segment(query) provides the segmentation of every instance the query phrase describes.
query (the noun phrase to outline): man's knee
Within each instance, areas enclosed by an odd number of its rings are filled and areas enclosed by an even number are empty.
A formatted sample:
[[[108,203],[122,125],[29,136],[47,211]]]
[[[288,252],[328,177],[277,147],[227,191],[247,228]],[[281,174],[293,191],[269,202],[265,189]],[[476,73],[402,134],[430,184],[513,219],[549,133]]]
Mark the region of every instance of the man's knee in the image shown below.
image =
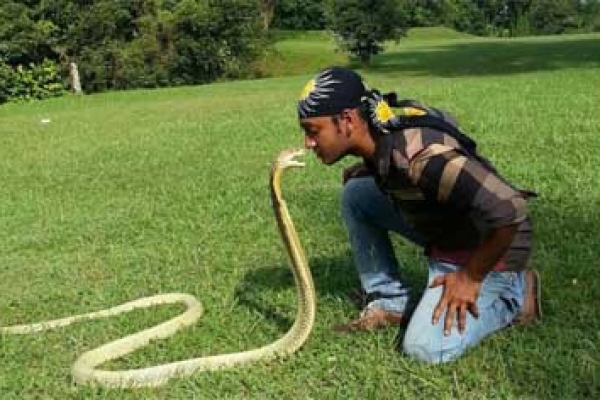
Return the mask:
[[[448,362],[457,358],[463,353],[465,349],[458,333],[453,333],[450,337],[445,337],[434,331],[436,327],[432,325],[430,330],[419,330],[419,332],[413,332],[409,327],[403,341],[403,352],[412,358],[418,361],[430,364],[434,364]]]

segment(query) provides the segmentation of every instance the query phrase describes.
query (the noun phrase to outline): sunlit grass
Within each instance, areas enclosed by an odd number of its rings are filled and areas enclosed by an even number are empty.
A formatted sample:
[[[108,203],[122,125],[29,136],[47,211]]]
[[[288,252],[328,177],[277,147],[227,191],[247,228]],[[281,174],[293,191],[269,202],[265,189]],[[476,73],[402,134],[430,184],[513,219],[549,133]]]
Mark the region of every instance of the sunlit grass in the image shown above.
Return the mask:
[[[345,294],[357,284],[338,208],[342,164],[326,169],[310,157],[306,168],[285,175],[284,193],[309,258],[319,298],[317,321],[312,335],[301,352],[285,360],[176,380],[160,390],[114,391],[75,386],[70,379],[70,365],[81,352],[163,320],[181,311],[177,306],[143,311],[104,321],[87,322],[52,332],[23,337],[0,336],[0,395],[1,399],[46,398],[183,398],[346,398],[350,399],[447,398],[597,398],[600,394],[600,327],[598,267],[600,227],[600,176],[597,172],[600,87],[596,36],[563,40],[559,37],[521,41],[502,48],[498,63],[473,63],[476,54],[497,54],[495,44],[475,39],[460,46],[445,40],[378,57],[372,68],[361,70],[374,87],[397,90],[404,97],[417,98],[452,111],[508,179],[522,187],[537,190],[541,196],[530,204],[536,227],[536,250],[532,263],[542,273],[545,320],[543,325],[505,331],[487,340],[456,363],[433,367],[416,364],[397,351],[395,330],[370,335],[336,336],[329,328],[356,313]],[[102,308],[142,296],[172,291],[193,293],[203,302],[208,312],[198,325],[110,365],[115,368],[137,367],[203,355],[242,350],[268,343],[286,332],[295,315],[295,290],[273,219],[267,184],[269,164],[280,149],[302,145],[295,117],[295,99],[307,76],[301,76],[162,90],[124,92],[0,106],[0,325],[37,321]],[[421,285],[426,273],[420,250],[394,239],[412,284]],[[529,53],[532,58],[525,66],[510,69],[508,62]],[[335,60],[336,54],[326,53],[323,62]],[[323,43],[305,43],[306,49]]]

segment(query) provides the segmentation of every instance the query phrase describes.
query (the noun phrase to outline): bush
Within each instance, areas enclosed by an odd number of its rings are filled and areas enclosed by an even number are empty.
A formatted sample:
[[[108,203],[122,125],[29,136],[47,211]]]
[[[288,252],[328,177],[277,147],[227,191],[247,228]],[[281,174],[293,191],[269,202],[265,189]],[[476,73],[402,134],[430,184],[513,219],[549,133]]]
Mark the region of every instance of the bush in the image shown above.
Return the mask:
[[[265,49],[266,39],[259,7],[257,0],[223,0],[205,3],[192,0],[185,0],[178,4],[173,13],[174,58],[171,73],[173,83],[197,84],[210,82],[222,78],[241,78],[254,76],[259,72],[255,63]]]
[[[150,37],[142,37],[131,42],[125,43],[114,41],[108,42],[101,48],[84,48],[77,59],[81,80],[81,84],[84,91],[89,93],[110,90],[118,90],[136,88],[152,88],[168,86],[170,84],[167,65],[169,60],[167,57],[162,58],[157,49],[157,42]]]
[[[275,5],[275,14],[273,22],[274,27],[286,30],[321,30],[326,28],[325,8],[322,1],[318,0],[278,0]]]
[[[12,68],[7,65],[4,62],[0,61],[0,104],[3,104],[11,99],[12,88],[16,86],[15,82],[16,80],[16,75]]]
[[[85,17],[80,19],[75,36],[85,38],[69,53],[79,66],[82,87],[87,93],[119,89],[150,88],[174,85],[206,83],[221,79],[231,79],[257,76],[256,62],[264,51],[266,44],[258,0],[181,0],[170,5],[168,10],[159,8],[156,3],[148,2],[149,10],[136,10],[137,14],[129,9],[121,9],[118,2],[99,1],[86,11]],[[129,12],[129,17],[109,18],[117,10],[124,15]]]
[[[65,85],[61,76],[61,67],[56,63],[46,59],[42,63],[38,64],[30,63],[27,67],[19,66],[16,69],[11,67],[4,62],[0,60],[0,104],[9,101],[22,101],[44,99],[63,95],[66,92]]]
[[[337,37],[341,48],[354,55],[358,56],[362,64],[368,64],[373,56],[383,51],[383,44],[385,40],[398,39],[405,35],[407,18],[401,5],[395,0],[383,0],[379,1],[365,0],[328,0],[326,10],[330,28]]]

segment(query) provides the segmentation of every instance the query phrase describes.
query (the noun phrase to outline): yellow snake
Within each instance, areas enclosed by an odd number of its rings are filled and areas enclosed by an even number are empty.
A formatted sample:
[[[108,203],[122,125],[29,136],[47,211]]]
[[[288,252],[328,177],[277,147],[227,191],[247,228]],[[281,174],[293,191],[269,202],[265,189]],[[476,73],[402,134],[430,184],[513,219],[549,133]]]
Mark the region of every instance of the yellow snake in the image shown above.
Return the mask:
[[[111,342],[84,353],[76,360],[72,368],[72,373],[77,383],[90,383],[103,386],[124,388],[160,386],[172,378],[188,376],[199,371],[214,370],[236,366],[255,361],[272,359],[290,355],[299,349],[307,339],[312,329],[315,317],[316,303],[314,285],[304,252],[283,198],[280,185],[282,173],[287,168],[305,166],[296,157],[304,154],[304,150],[283,150],[271,166],[270,177],[270,188],[274,212],[285,247],[289,257],[297,289],[298,305],[295,322],[286,334],[274,342],[259,348],[241,352],[194,358],[145,368],[116,371],[95,369],[104,363],[121,357],[149,344],[153,340],[166,338],[175,334],[181,327],[193,325],[203,313],[203,308],[197,299],[187,294],[171,293],[142,298],[108,309],[45,322],[0,328],[0,334],[27,334],[69,325],[79,320],[108,317],[141,308],[151,307],[163,304],[184,303],[187,308],[184,313],[158,325]]]

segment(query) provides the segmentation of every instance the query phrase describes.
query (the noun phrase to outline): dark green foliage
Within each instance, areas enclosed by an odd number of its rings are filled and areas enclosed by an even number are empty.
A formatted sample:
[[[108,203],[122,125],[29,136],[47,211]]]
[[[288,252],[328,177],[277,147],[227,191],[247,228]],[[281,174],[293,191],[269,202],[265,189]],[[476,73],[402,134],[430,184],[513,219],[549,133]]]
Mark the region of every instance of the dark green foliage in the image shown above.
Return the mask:
[[[221,77],[241,77],[250,74],[248,67],[260,53],[264,46],[262,38],[264,34],[258,2],[243,0],[226,0],[205,4],[190,0],[183,0],[175,9],[173,13],[173,35],[175,39],[173,43],[175,54],[173,76],[182,83],[202,83],[212,81]]]
[[[278,0],[275,6],[275,14],[273,23],[275,27],[280,29],[301,30],[320,30],[326,28],[326,19],[324,14],[325,8],[322,1],[318,0]]]
[[[406,0],[401,2],[406,9],[409,26],[433,26],[442,25],[452,27],[460,31],[483,34],[486,28],[486,20],[484,15],[486,8],[486,1],[470,2],[455,0]]]
[[[569,29],[578,27],[578,23],[575,4],[572,0],[537,0],[533,5],[530,12],[531,18],[531,25],[534,33],[547,34],[559,34],[564,32]]]
[[[165,0],[1,0],[0,5],[0,59],[2,63],[2,82],[4,102],[8,93],[22,93],[22,84],[8,90],[19,65],[25,71],[34,70],[47,60],[59,66],[60,81],[67,81],[66,73],[71,62],[77,62],[83,89],[87,93],[108,90],[204,83],[216,80],[260,76],[259,62],[267,47],[267,26],[273,26],[279,29],[327,29],[335,33],[342,48],[367,63],[372,55],[382,52],[384,40],[401,38],[408,26],[444,26],[479,35],[515,36],[583,31],[600,31],[600,0],[352,0]]]
[[[4,103],[11,99],[11,89],[15,86],[14,79],[15,74],[11,67],[0,61],[0,104]]]
[[[96,0],[33,0],[25,2],[8,0],[0,4],[0,55],[11,68],[32,63],[38,64],[47,59],[61,64],[65,72],[70,61],[78,63],[82,88],[86,93],[106,90],[202,83],[224,78],[246,77],[254,74],[255,62],[262,53],[266,45],[258,0]]]
[[[584,3],[579,3],[579,13],[582,17],[581,24],[583,28],[587,31],[596,32],[600,32],[600,0],[593,1],[588,1]]]
[[[0,55],[5,61],[11,65],[16,66],[20,64],[38,63],[42,62],[45,58],[54,58],[54,53],[52,49],[53,43],[53,37],[56,32],[57,27],[52,21],[44,19],[37,18],[34,10],[21,2],[14,2],[10,0],[4,0],[0,7]]]
[[[369,62],[372,56],[380,53],[383,49],[383,41],[391,39],[399,39],[406,31],[406,20],[399,2],[395,0],[329,0],[328,5],[328,25],[338,38],[342,48],[359,57],[360,62],[364,64]]]
[[[193,0],[184,0],[172,5],[171,11],[160,10],[155,1],[137,2],[137,8],[117,9],[115,3],[97,3],[88,9],[87,16],[80,18],[79,32],[74,36],[82,39],[76,45],[80,61],[84,88],[92,91],[138,87],[156,87],[169,85],[206,83],[221,78],[242,76],[244,72],[251,69],[252,62],[260,54],[262,31],[259,9],[256,2],[236,0],[209,2]]]
[[[480,35],[519,36],[541,34],[556,34],[571,30],[593,31],[600,25],[600,2],[596,0],[581,1],[577,0],[480,0],[474,1],[452,0],[398,0],[406,6],[409,26],[426,26],[445,25],[455,29]]]
[[[169,34],[171,21],[169,12],[160,12],[155,1],[134,1],[129,9],[117,9],[116,3],[96,3],[78,17],[78,23],[72,30],[72,34],[77,40],[68,51],[79,64],[82,84],[85,91],[92,92],[110,89],[124,89],[140,87],[157,87],[170,85],[169,67],[173,57],[171,40]],[[108,15],[114,15],[111,19]]]

